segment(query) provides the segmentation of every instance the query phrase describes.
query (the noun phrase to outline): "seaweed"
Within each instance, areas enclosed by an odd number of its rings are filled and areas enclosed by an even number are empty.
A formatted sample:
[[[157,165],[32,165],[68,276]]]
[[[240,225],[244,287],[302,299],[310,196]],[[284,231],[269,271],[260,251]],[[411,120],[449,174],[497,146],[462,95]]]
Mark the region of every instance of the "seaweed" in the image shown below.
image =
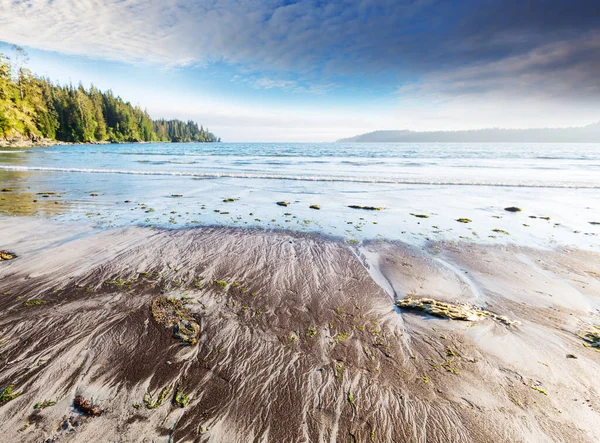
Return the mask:
[[[14,385],[8,385],[7,387],[0,391],[0,405],[1,405],[10,401],[16,398],[22,394],[22,392],[14,392]]]
[[[100,409],[100,407],[89,400],[86,400],[83,396],[79,395],[75,397],[73,404],[76,410],[90,417],[97,416],[101,415],[104,411]]]
[[[34,406],[34,409],[43,409],[47,407],[51,407],[56,405],[56,401],[52,401],[44,400],[46,401],[36,403]]]
[[[191,400],[190,396],[186,394],[184,394],[182,390],[178,387],[177,389],[174,396],[172,401],[173,405],[183,408],[187,406]]]
[[[161,406],[164,402],[166,398],[168,398],[172,391],[172,386],[166,386],[161,389],[158,395],[156,400],[154,400],[154,396],[147,392],[144,394],[143,401],[147,409],[155,409]]]

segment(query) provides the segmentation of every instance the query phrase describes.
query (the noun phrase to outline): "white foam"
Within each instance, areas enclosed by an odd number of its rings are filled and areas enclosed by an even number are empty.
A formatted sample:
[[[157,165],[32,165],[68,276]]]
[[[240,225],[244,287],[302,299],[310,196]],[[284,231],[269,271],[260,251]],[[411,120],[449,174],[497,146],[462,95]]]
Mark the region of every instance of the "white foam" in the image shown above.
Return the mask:
[[[412,179],[388,177],[358,177],[323,175],[293,175],[235,172],[178,171],[166,171],[106,169],[53,167],[0,165],[0,170],[11,171],[30,171],[76,173],[124,174],[133,175],[166,176],[209,178],[232,178],[255,179],[288,180],[323,182],[344,182],[417,185],[452,186],[476,186],[532,188],[563,188],[600,189],[600,184],[585,182],[551,182],[530,180],[522,181],[496,181],[452,179]]]

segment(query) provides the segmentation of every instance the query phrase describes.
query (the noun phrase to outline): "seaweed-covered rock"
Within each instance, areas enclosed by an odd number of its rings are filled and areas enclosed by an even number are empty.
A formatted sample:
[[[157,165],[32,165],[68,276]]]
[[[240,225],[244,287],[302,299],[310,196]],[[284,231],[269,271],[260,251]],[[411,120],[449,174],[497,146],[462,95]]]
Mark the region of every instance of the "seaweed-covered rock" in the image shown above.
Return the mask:
[[[504,316],[498,315],[480,308],[466,304],[460,305],[442,302],[433,299],[425,298],[416,299],[408,296],[407,298],[397,301],[396,304],[399,308],[404,309],[420,311],[437,317],[455,320],[469,321],[476,322],[487,318],[491,318],[507,325],[511,325],[517,323]]]
[[[375,210],[378,211],[385,209],[382,207],[366,206],[354,205],[350,205],[347,207],[354,209],[370,210],[375,211]]]
[[[588,346],[600,348],[600,330],[591,330],[589,331],[585,331],[580,333],[579,336],[581,338],[585,341]]]
[[[192,345],[196,344],[200,333],[200,327],[198,323],[194,321],[193,317],[189,309],[185,307],[183,301],[163,296],[153,299],[151,308],[152,316],[158,323],[167,328],[173,328],[173,336],[185,343]]]
[[[16,254],[4,250],[0,250],[0,261],[6,261],[14,259],[16,256]]]

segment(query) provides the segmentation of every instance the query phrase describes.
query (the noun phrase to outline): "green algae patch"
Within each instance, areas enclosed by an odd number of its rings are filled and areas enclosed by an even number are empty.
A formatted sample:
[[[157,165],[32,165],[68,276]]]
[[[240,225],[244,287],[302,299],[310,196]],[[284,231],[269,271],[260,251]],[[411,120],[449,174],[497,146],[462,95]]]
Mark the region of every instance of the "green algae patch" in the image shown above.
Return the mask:
[[[189,395],[183,393],[183,391],[179,388],[177,388],[177,389],[174,396],[172,401],[173,405],[181,408],[185,408],[189,403],[191,399]]]
[[[34,406],[34,409],[43,409],[47,407],[51,407],[56,405],[56,401],[50,401],[46,400],[46,401],[36,403]]]
[[[483,309],[467,304],[460,305],[442,302],[433,299],[425,298],[416,298],[409,297],[397,301],[396,304],[400,309],[418,311],[441,318],[455,320],[476,322],[488,318],[490,318],[506,325],[512,325],[517,323],[504,316],[498,315]]]
[[[147,409],[155,409],[161,406],[164,402],[170,395],[172,391],[172,386],[166,386],[159,392],[156,398],[148,392],[146,392],[143,398],[143,401]]]
[[[22,394],[22,392],[14,392],[14,386],[12,385],[7,386],[7,387],[0,391],[0,405],[2,405],[16,398]]]
[[[471,223],[472,221],[471,219],[465,218],[460,218],[456,220],[457,222],[464,223]]]
[[[424,219],[429,218],[429,215],[423,214],[410,213],[410,215],[411,215],[418,218],[422,218]]]

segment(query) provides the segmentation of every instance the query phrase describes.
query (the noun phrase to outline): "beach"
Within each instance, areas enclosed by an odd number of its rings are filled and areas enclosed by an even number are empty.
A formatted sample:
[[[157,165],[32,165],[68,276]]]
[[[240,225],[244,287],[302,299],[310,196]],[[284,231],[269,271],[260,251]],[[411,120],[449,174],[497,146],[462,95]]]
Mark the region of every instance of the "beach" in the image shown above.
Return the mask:
[[[599,254],[564,248],[546,252],[526,247],[435,243],[424,249],[396,241],[369,241],[355,244],[314,234],[219,227],[168,230],[160,228],[130,227],[99,231],[78,223],[62,223],[32,218],[1,217],[2,247],[18,256],[0,264],[2,386],[12,385],[18,396],[2,405],[2,433],[11,441],[131,441],[232,441],[597,441],[600,436],[595,376],[600,366],[600,352],[582,337],[600,323]],[[396,308],[395,302],[409,296],[480,307],[511,320],[509,325],[490,317],[475,321],[454,320]],[[177,334],[177,326],[166,322],[160,306],[198,325],[193,337]],[[90,402],[98,413],[89,415],[73,407],[78,396]]]
[[[600,437],[598,393],[594,383],[600,366],[600,247],[598,156],[593,146],[581,146],[577,154],[558,146],[455,146],[277,145],[157,145],[81,146],[5,150],[0,153],[0,378],[0,430],[8,441],[36,441],[377,442],[599,441]]]

